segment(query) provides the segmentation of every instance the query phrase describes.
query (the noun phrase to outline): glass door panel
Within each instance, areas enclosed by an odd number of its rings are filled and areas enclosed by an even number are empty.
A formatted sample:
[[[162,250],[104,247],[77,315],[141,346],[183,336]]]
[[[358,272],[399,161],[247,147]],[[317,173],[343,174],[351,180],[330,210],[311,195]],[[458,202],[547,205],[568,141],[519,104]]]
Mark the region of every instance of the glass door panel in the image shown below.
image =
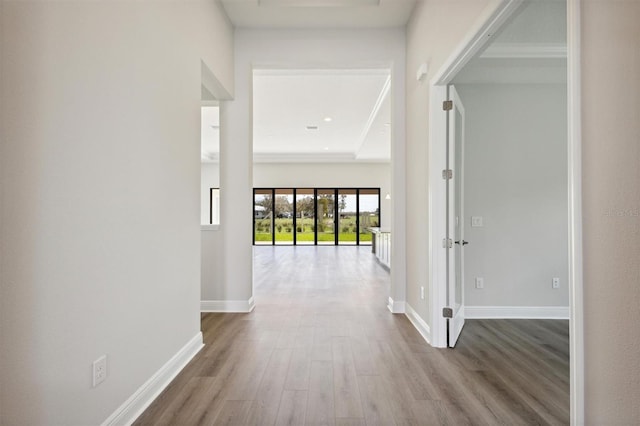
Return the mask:
[[[358,203],[357,190],[353,189],[340,189],[338,192],[338,243],[342,245],[357,245],[357,230],[358,224],[357,205]]]
[[[361,245],[372,245],[372,238],[371,227],[380,227],[380,193],[379,189],[359,189],[359,240]]]
[[[335,244],[335,190],[331,189],[319,189],[317,192],[317,241],[319,245],[331,245]]]
[[[296,240],[297,245],[315,245],[315,197],[313,189],[296,189],[296,211],[295,218]]]
[[[273,189],[254,189],[254,244],[258,245],[273,244]]]
[[[294,230],[294,208],[293,189],[275,189],[275,244],[293,244]]]

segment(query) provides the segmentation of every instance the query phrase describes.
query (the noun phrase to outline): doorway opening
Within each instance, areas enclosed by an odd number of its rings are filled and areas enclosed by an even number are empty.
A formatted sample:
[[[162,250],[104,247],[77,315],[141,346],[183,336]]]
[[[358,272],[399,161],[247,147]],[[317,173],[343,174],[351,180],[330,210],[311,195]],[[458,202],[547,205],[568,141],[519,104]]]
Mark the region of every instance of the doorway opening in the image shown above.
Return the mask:
[[[505,0],[495,11],[487,15],[485,23],[430,82],[430,169],[429,188],[432,201],[430,230],[431,264],[430,288],[432,299],[432,344],[437,347],[454,346],[464,318],[535,318],[569,319],[570,331],[571,414],[574,419],[581,418],[581,382],[577,377],[581,370],[581,303],[575,296],[581,294],[580,251],[579,175],[575,166],[580,145],[573,132],[579,119],[571,100],[577,89],[576,55],[577,33],[568,25],[577,22],[575,10],[564,1],[544,2]],[[449,103],[452,93],[462,100],[466,112],[464,160],[455,156],[457,111]],[[548,30],[544,33],[534,30],[543,26]],[[456,185],[455,178],[462,179],[462,185]],[[465,210],[456,208],[456,200]]]
[[[253,79],[253,122],[254,244],[317,245],[356,245],[371,244],[370,227],[391,228],[391,102],[390,97],[391,77],[389,69],[255,69]]]

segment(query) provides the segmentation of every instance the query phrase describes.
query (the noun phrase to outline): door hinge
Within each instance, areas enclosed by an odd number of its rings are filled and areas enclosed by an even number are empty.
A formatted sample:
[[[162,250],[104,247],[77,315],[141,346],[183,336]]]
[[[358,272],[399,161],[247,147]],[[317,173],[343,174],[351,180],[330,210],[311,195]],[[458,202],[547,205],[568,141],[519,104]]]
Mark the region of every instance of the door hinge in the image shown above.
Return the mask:
[[[453,173],[452,169],[446,169],[442,170],[442,178],[446,180],[454,178],[453,177]]]
[[[453,246],[453,244],[452,239],[448,238],[449,239],[445,238],[442,241],[442,247],[445,248],[452,248]]]
[[[447,101],[443,101],[443,110],[445,111],[449,111],[453,109],[453,101],[451,100],[445,100]]]
[[[446,307],[444,307],[443,310],[442,314],[444,318],[453,318],[453,312],[452,308]]]

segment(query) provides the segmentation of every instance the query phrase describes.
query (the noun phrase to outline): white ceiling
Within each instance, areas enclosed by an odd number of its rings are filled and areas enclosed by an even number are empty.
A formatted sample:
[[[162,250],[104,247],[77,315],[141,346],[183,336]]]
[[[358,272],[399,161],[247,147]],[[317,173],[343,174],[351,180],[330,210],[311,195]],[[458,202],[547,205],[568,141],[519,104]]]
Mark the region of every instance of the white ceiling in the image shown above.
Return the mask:
[[[255,70],[253,81],[253,140],[254,162],[390,162],[391,113],[390,106],[390,70],[326,70]],[[201,112],[202,162],[219,162],[219,106],[203,106]]]
[[[316,28],[376,28],[399,27],[405,26],[415,6],[416,0],[220,0],[230,20],[235,27],[244,28],[297,28],[301,29]]]
[[[254,160],[265,162],[297,161],[308,162],[348,162],[352,161],[371,162],[384,162],[390,160],[390,103],[389,96],[390,76],[388,70],[255,70],[253,80],[254,106],[253,113],[253,136]]]

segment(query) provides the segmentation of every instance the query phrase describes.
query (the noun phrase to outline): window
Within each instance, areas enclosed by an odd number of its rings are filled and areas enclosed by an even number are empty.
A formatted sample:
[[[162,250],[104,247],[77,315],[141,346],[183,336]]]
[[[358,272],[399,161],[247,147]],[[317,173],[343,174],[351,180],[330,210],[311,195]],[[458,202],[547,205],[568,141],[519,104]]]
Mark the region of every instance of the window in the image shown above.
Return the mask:
[[[253,215],[254,231],[254,244],[274,244],[274,237],[275,235],[273,231],[274,227],[272,211],[273,211],[273,189],[254,189],[254,211]]]
[[[274,209],[275,213],[275,244],[292,244],[294,240],[294,189],[275,189]]]
[[[296,215],[296,245],[314,245],[316,240],[315,237],[315,189],[296,189]]]
[[[380,188],[347,188],[343,189],[333,188],[256,188],[253,192],[253,241],[255,245],[371,245],[371,227],[378,227],[380,223]]]
[[[358,244],[358,190],[354,189],[340,189],[338,192],[338,215],[337,219],[338,223],[338,243],[341,245],[354,245]]]

